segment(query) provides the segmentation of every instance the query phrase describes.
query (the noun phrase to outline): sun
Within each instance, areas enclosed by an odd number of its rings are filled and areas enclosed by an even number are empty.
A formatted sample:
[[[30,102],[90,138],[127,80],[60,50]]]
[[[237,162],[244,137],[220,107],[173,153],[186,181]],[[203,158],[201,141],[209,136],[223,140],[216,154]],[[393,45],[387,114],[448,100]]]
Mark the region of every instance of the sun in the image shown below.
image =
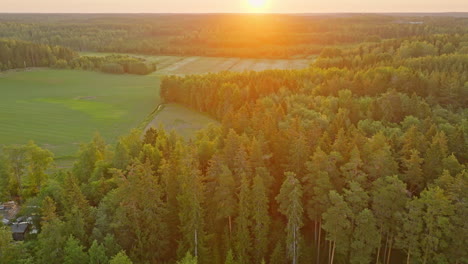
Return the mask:
[[[264,8],[266,5],[267,0],[248,0],[248,2],[251,8],[258,9]]]

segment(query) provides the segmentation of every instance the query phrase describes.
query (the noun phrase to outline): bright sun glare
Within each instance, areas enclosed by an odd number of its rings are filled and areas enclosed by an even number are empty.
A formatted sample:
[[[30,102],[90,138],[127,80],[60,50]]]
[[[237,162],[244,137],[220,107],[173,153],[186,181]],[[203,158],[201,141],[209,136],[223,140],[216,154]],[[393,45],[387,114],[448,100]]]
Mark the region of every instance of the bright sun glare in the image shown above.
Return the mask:
[[[248,0],[250,6],[255,9],[259,9],[265,7],[266,3],[266,0]]]

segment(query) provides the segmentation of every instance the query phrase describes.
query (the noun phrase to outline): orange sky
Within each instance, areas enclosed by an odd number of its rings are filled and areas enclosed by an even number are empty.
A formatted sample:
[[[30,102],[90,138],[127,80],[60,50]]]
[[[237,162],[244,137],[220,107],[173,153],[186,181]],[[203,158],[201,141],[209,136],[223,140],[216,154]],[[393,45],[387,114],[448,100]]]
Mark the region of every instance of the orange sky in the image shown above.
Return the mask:
[[[83,12],[96,13],[197,13],[219,13],[258,12],[293,13],[340,12],[468,12],[468,0],[383,0],[302,0],[264,0],[267,2],[264,7],[256,9],[247,3],[254,0],[0,0],[0,12],[74,12],[79,13]]]

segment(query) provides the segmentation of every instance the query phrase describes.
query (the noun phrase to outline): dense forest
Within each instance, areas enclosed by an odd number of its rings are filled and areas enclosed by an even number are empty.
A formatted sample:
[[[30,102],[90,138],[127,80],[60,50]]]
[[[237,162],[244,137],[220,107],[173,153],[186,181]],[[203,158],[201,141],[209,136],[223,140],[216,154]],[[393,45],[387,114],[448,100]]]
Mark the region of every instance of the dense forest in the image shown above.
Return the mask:
[[[347,25],[351,18],[330,18],[329,31],[333,40],[344,29],[358,33],[341,36],[348,41],[359,41],[372,30],[382,39],[342,48],[323,48],[315,64],[305,70],[282,70],[165,77],[161,84],[161,97],[168,103],[177,103],[207,114],[220,122],[201,131],[189,141],[163,128],[142,131],[135,130],[109,146],[98,134],[90,143],[82,145],[77,159],[72,169],[54,170],[52,153],[30,142],[25,145],[5,146],[0,153],[0,200],[13,199],[22,206],[21,215],[30,217],[39,234],[30,234],[24,242],[13,243],[10,228],[0,227],[0,256],[5,263],[71,264],[172,263],[188,264],[301,263],[374,263],[457,264],[468,263],[468,171],[467,114],[468,96],[468,27],[457,26],[456,18],[422,18],[425,22],[444,21],[441,26],[433,27],[409,24],[384,27],[378,30],[364,17],[359,17],[357,24]],[[10,26],[23,38],[35,39],[34,34],[25,38],[26,25],[12,22]],[[57,25],[48,30],[64,30],[70,25]],[[61,34],[67,37],[50,44],[65,44],[69,35]],[[83,30],[88,26],[84,22],[73,26]],[[96,26],[105,37],[106,27]],[[318,30],[313,23],[306,32]],[[84,39],[87,46],[95,43]],[[108,28],[123,26],[114,24]]]
[[[156,65],[153,63],[147,63],[144,59],[126,55],[90,56],[79,56],[74,50],[60,46],[52,46],[44,44],[37,44],[30,42],[6,39],[0,39],[0,71],[15,69],[22,69],[32,67],[49,67],[63,69],[70,69],[100,71],[105,73],[122,74],[126,73],[144,75],[148,74],[156,70]]]
[[[383,39],[405,38],[411,36],[426,36],[434,34],[464,34],[468,32],[468,19],[461,17],[413,16],[381,15],[265,15],[216,14],[209,15],[131,14],[87,14],[0,14],[0,38],[13,38],[45,44],[69,47],[77,51],[93,51],[147,54],[241,57],[278,58],[301,57],[320,53],[323,47],[333,45],[348,45],[365,42],[378,42]]]
[[[70,49],[58,46],[53,46],[42,44],[37,44],[29,42],[5,39],[0,39],[0,71],[12,69],[32,67],[50,67],[56,65],[62,61],[67,62],[77,56],[76,52]]]

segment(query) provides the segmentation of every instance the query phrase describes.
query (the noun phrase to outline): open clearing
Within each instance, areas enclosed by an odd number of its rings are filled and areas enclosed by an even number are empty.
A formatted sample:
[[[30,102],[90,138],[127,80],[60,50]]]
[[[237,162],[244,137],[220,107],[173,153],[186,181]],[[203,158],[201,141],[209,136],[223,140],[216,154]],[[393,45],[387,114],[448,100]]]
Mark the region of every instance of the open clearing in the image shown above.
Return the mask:
[[[95,133],[99,132],[109,143],[113,143],[118,137],[126,134],[133,128],[140,127],[151,112],[160,104],[159,91],[160,75],[176,75],[213,73],[223,71],[232,71],[306,68],[313,59],[278,60],[199,57],[158,56],[131,55],[141,57],[158,64],[158,71],[146,76],[126,75],[116,75],[94,72],[71,70],[31,69],[19,71],[11,71],[0,73],[0,125],[0,145],[17,144],[24,144],[31,140],[54,152],[57,157],[67,158],[76,154],[81,143],[89,142]],[[162,125],[169,130],[175,130],[187,139],[196,131],[215,121],[206,116],[175,104],[167,104],[146,127]],[[82,55],[100,56],[109,55],[105,53],[82,53]]]
[[[256,71],[260,71],[272,69],[301,69],[306,68],[313,62],[314,58],[304,59],[259,59],[237,58],[211,57],[200,57],[194,56],[190,57],[170,56],[156,56],[144,55],[126,54],[133,56],[143,58],[147,61],[157,63],[158,70],[152,74],[159,75],[176,75],[197,74],[214,73],[224,71],[230,71],[239,72],[251,70]],[[112,55],[112,53],[92,53],[86,52],[81,55],[98,56]]]
[[[169,131],[175,130],[182,136],[187,139],[194,135],[196,131],[200,130],[206,127],[210,124],[218,124],[218,122],[207,116],[177,104],[165,104],[162,109],[150,123],[146,126],[145,131],[151,127],[157,128],[162,125],[166,129]]]
[[[31,139],[54,152],[59,157],[74,155],[81,143],[89,141],[97,131],[109,142],[137,127],[159,103],[159,79],[154,76],[115,75],[92,72],[42,69],[33,71],[0,73],[0,87],[2,96],[0,98],[0,144],[24,144]]]

